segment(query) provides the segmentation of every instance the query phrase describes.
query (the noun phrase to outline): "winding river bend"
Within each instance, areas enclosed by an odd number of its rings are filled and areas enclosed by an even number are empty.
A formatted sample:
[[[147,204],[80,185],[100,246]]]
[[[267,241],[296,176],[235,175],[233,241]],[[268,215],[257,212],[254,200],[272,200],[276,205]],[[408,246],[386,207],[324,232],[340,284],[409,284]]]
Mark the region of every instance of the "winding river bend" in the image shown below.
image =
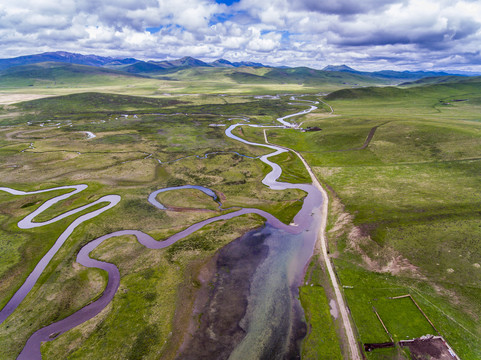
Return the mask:
[[[304,270],[312,254],[317,238],[321,217],[322,193],[311,184],[294,184],[277,181],[282,173],[280,166],[269,159],[288,150],[277,146],[250,142],[232,134],[238,126],[262,127],[263,126],[239,123],[226,128],[226,136],[249,145],[270,148],[273,152],[260,157],[261,161],[270,166],[271,170],[261,182],[273,190],[298,189],[306,192],[302,208],[295,216],[291,225],[286,225],[267,212],[253,208],[245,208],[199,222],[174,235],[163,241],[158,241],[138,230],[124,230],[105,235],[90,242],[78,252],[77,262],[87,267],[103,269],[108,273],[108,282],[106,288],[100,298],[66,318],[38,330],[29,338],[18,359],[41,359],[40,344],[45,341],[50,341],[66,331],[92,318],[108,305],[113,298],[120,284],[120,273],[115,265],[90,258],[89,254],[104,241],[116,236],[127,235],[134,235],[139,243],[151,249],[161,249],[167,247],[207,225],[216,221],[229,219],[246,214],[257,214],[266,219],[266,226],[253,236],[261,236],[265,255],[255,268],[251,278],[246,308],[238,325],[242,328],[244,334],[230,353],[229,359],[274,359],[297,358],[295,344],[299,337],[296,333],[295,326],[302,322],[302,312],[296,299],[298,287],[302,281]],[[74,189],[69,193],[58,196],[49,200],[18,223],[20,228],[31,228],[49,224],[103,202],[108,203],[104,207],[79,217],[68,226],[10,301],[0,312],[0,322],[4,321],[18,306],[35,284],[43,271],[58,250],[77,226],[116,205],[121,200],[119,195],[107,195],[89,204],[67,212],[43,223],[36,223],[31,220],[53,205],[85,189],[87,185],[77,185],[49,189],[32,192],[23,192],[8,188],[0,189],[14,195],[26,195],[64,189]],[[157,190],[150,195],[148,201],[161,211],[166,208],[155,199],[158,192],[171,191],[188,187],[197,189],[212,197],[222,206],[213,190],[192,185]],[[285,127],[296,127],[284,120],[310,112],[318,108],[312,105],[309,109],[277,119]]]
[[[71,192],[57,196],[49,200],[44,203],[32,213],[28,215],[17,224],[20,229],[28,229],[46,225],[56,222],[69,216],[87,209],[98,204],[106,202],[106,206],[79,217],[71,223],[63,233],[59,237],[53,246],[39,262],[23,284],[4,307],[0,312],[0,324],[4,322],[7,317],[10,316],[31,290],[46,267],[51,260],[75,229],[77,227],[84,222],[99,215],[117,204],[122,199],[117,195],[107,195],[91,203],[65,213],[45,222],[32,222],[34,218],[55,204],[72,196],[86,189],[87,185],[64,186],[43,190],[28,192],[20,191],[4,187],[0,187],[0,191],[4,191],[16,196],[37,194],[56,190],[73,189]]]

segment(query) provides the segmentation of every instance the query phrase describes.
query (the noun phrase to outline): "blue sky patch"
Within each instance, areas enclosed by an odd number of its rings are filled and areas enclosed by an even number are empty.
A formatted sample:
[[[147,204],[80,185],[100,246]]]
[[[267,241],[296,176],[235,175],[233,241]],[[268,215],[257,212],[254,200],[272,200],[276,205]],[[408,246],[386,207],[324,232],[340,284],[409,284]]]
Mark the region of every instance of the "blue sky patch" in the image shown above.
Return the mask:
[[[221,14],[217,14],[213,15],[209,21],[209,26],[215,25],[215,24],[219,23],[223,23],[233,18],[234,16],[234,14],[230,14],[222,13]]]
[[[221,4],[225,4],[229,6],[240,1],[241,0],[215,0],[216,3]]]
[[[154,34],[160,31],[163,27],[164,26],[160,26],[156,27],[147,27],[145,30],[152,34]]]

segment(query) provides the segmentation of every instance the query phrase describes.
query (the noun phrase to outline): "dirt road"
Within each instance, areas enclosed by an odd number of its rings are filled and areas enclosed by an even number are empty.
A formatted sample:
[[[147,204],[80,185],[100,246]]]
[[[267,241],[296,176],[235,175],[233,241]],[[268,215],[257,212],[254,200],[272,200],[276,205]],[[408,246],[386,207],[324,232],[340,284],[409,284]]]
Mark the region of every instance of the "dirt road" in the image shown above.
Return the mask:
[[[348,314],[348,310],[341,293],[339,284],[329,257],[327,251],[327,242],[325,233],[327,223],[328,205],[328,195],[313,172],[309,164],[305,160],[300,153],[289,148],[283,147],[285,149],[291,151],[297,155],[303,163],[311,178],[313,185],[321,192],[323,197],[321,225],[319,231],[319,237],[317,246],[320,247],[322,258],[328,271],[335,294],[341,316],[349,347],[352,360],[360,360],[361,357],[352,325]],[[269,144],[267,137],[266,131],[264,128],[264,137],[267,144]],[[275,145],[281,147],[283,146],[277,145]]]

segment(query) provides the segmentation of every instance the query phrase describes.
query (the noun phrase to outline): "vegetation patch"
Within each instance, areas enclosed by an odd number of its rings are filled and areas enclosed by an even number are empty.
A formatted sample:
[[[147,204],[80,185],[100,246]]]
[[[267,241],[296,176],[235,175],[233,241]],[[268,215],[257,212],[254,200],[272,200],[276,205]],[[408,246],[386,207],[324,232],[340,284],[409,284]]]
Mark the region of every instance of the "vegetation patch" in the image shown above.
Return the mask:
[[[300,300],[305,313],[306,319],[308,323],[308,334],[306,338],[303,342],[302,355],[302,359],[343,359],[339,346],[339,342],[329,310],[329,304],[323,288],[319,286],[304,286],[300,288]]]

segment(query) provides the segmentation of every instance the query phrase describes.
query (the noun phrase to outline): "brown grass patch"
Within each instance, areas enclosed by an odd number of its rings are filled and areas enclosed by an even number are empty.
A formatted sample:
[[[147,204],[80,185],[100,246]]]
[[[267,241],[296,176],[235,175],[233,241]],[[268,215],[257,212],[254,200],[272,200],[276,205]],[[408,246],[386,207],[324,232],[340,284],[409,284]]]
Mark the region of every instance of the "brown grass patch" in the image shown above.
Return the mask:
[[[345,235],[347,241],[346,246],[346,251],[350,251],[359,255],[362,260],[362,266],[371,271],[381,273],[389,273],[393,275],[397,275],[402,274],[407,276],[425,279],[425,277],[420,273],[419,268],[412,264],[398,252],[389,246],[381,246],[371,239],[370,233],[375,229],[375,225],[371,224],[363,224],[359,226],[354,225],[354,216],[346,211],[344,206],[341,201],[332,190],[330,192],[330,211],[334,224],[328,232],[329,238],[336,241]],[[334,256],[338,256],[337,252],[334,252]]]
[[[10,94],[6,93],[1,93],[0,96],[0,105],[5,105],[12,104],[24,101],[34,100],[47,97],[53,96],[54,95],[34,94],[30,94],[14,93]]]
[[[351,224],[351,228],[348,237],[349,241],[348,245],[348,249],[361,255],[365,266],[368,270],[380,273],[389,273],[393,275],[401,275],[399,274],[425,279],[425,277],[419,272],[419,268],[412,264],[394,249],[387,246],[380,246],[371,239],[368,228],[367,226],[362,227]]]

